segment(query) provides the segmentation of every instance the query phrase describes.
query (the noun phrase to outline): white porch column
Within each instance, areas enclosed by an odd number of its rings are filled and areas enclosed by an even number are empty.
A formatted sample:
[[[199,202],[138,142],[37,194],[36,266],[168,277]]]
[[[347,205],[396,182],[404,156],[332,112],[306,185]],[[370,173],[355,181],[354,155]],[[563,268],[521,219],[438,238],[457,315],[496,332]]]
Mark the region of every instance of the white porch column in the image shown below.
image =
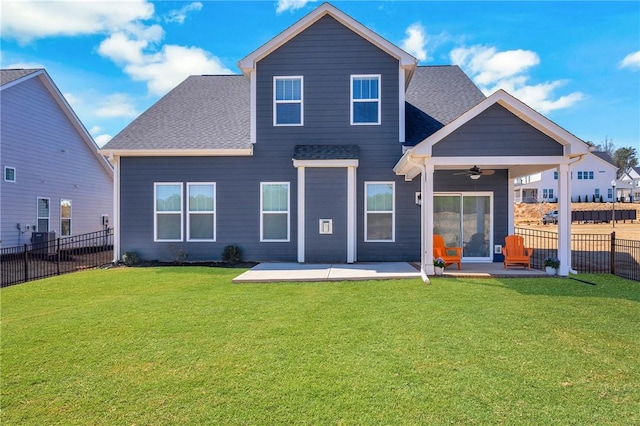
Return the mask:
[[[421,183],[422,201],[421,209],[422,223],[422,239],[421,262],[421,272],[422,278],[425,282],[429,282],[428,275],[432,275],[435,273],[433,264],[434,254],[433,256],[434,208],[434,187],[433,183],[434,173],[434,166],[431,164],[423,164]]]
[[[508,209],[508,215],[507,234],[512,236],[515,232],[514,214],[515,206],[515,193],[514,195],[515,188],[514,179],[511,175],[511,171],[509,168],[508,173],[508,195],[507,199],[509,208]]]
[[[561,276],[567,276],[571,267],[571,196],[570,189],[569,168],[569,164],[560,164],[557,169],[558,173],[558,257],[560,261],[560,267],[557,273]]]
[[[297,256],[299,264],[305,262],[305,219],[305,167],[300,165],[297,169],[297,234],[298,232],[297,241]]]
[[[357,258],[357,254],[356,250],[357,246],[356,231],[356,219],[357,215],[356,208],[356,166],[349,166],[347,169],[347,263],[354,263]]]
[[[110,161],[114,168],[113,197],[113,202],[112,225],[114,234],[113,245],[114,246],[113,253],[113,261],[114,263],[119,261],[121,257],[120,253],[121,249],[120,229],[121,225],[120,216],[120,206],[121,202],[120,193],[120,187],[121,183],[120,174],[121,167],[120,156],[110,157]]]

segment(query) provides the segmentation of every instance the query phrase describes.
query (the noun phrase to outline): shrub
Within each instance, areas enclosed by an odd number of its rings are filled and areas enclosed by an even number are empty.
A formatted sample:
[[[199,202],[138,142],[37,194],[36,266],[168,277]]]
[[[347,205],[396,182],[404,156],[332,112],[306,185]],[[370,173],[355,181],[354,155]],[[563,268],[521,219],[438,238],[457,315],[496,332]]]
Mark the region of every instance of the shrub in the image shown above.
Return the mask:
[[[174,263],[181,264],[185,263],[187,261],[188,255],[187,251],[184,248],[178,247],[171,245],[169,249],[173,258]]]
[[[230,265],[234,265],[241,261],[242,256],[241,251],[239,247],[234,245],[228,245],[223,249],[222,256],[222,260]]]
[[[547,257],[544,261],[544,266],[547,267],[551,267],[555,269],[558,269],[560,265],[560,263],[559,259],[551,257]]]
[[[579,194],[577,201],[579,203],[581,203],[581,197]]]
[[[438,258],[433,261],[433,265],[436,267],[444,268],[445,266],[445,262],[442,258]]]
[[[141,260],[139,256],[136,252],[130,251],[123,253],[122,259],[123,263],[127,266],[135,266],[139,264],[140,264]]]

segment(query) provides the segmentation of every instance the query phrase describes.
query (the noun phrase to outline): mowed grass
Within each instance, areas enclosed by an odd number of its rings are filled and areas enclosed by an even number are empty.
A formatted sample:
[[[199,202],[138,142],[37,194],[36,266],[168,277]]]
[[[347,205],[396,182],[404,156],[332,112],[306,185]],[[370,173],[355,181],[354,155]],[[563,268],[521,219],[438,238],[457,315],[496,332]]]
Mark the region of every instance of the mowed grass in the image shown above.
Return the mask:
[[[433,279],[430,286],[418,280],[283,284],[231,284],[241,270],[195,267],[163,267],[88,271],[10,287],[1,290],[1,404],[3,425],[106,425],[221,424],[225,425],[336,424],[408,425],[417,424],[567,424],[640,424],[640,283],[605,275],[578,276],[596,286],[569,279]]]

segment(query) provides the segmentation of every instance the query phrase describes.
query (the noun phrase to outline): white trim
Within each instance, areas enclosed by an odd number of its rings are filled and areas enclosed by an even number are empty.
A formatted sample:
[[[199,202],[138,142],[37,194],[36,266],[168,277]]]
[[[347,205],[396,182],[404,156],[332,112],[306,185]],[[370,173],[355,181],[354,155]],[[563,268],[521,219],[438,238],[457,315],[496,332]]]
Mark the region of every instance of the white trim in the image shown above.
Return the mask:
[[[259,61],[302,32],[326,15],[329,15],[348,28],[398,60],[401,67],[406,68],[408,75],[412,74],[417,65],[417,59],[364,26],[329,3],[324,3],[310,13],[254,51],[238,62],[238,66],[246,76],[254,70]]]
[[[256,143],[257,139],[257,69],[254,69],[250,74],[251,97],[250,100],[250,140],[252,145]]]
[[[370,125],[381,125],[382,95],[382,89],[381,74],[352,74],[350,77],[350,125],[358,126],[363,125],[365,126]],[[354,78],[367,78],[371,79],[376,78],[378,81],[378,98],[360,99],[354,99],[353,92],[353,88]],[[377,112],[377,122],[354,122],[354,106],[355,102],[362,103],[372,103],[376,102],[378,107]]]
[[[363,208],[364,214],[364,242],[371,243],[388,243],[395,242],[395,218],[396,214],[395,203],[395,197],[396,193],[395,186],[395,182],[391,181],[364,181],[364,204]],[[392,220],[391,239],[385,240],[370,240],[367,238],[368,232],[368,214],[388,214],[390,211],[375,211],[369,212],[367,208],[367,198],[368,194],[367,187],[370,185],[392,185],[392,205],[391,216]]]
[[[398,109],[399,113],[399,133],[398,137],[400,143],[404,143],[406,139],[405,119],[405,100],[406,102],[405,93],[405,73],[401,68],[399,71],[399,87],[398,85],[399,99]]]
[[[120,261],[121,243],[120,216],[121,195],[120,192],[121,179],[120,174],[120,157],[111,157],[109,161],[113,164],[114,170],[113,199],[113,224],[112,224],[114,231],[114,254],[113,263]]]
[[[273,76],[273,103],[272,107],[273,111],[273,126],[278,127],[298,127],[304,125],[304,76]],[[300,100],[277,100],[276,84],[278,80],[300,80]],[[281,124],[277,123],[277,104],[300,104],[300,123],[283,123]]]
[[[421,223],[423,235],[422,241],[423,247],[421,254],[421,275],[424,282],[429,282],[428,275],[433,275],[435,272],[433,263],[434,257],[433,246],[434,224],[434,166],[423,161],[422,168],[422,173],[421,186],[422,198]]]
[[[4,181],[10,183],[16,183],[17,179],[17,171],[15,167],[7,166],[5,166],[4,169]],[[7,177],[7,171],[9,170],[13,170],[13,180],[8,180]]]
[[[184,239],[184,190],[184,186],[182,182],[154,182],[153,211],[153,224],[154,242],[182,242]],[[165,212],[157,212],[157,188],[163,186],[180,186],[180,212],[179,210],[180,218],[180,239],[158,239],[158,225],[157,220],[158,214],[165,215],[174,215],[179,213],[175,211]]]
[[[60,198],[60,204],[59,208],[60,208],[59,214],[60,220],[60,235],[61,237],[72,236],[73,234],[72,228],[73,224],[72,218],[73,212],[72,204],[72,200],[67,198],[68,199],[64,199]],[[63,209],[62,202],[64,201],[69,201],[70,215],[68,218],[63,218],[62,213]],[[63,219],[68,219],[69,221],[69,234],[67,235],[63,235],[63,228],[62,223]]]
[[[356,181],[357,165],[355,166],[349,166],[347,169],[347,263],[354,263],[357,259],[357,240],[356,236],[357,228],[357,205],[356,200],[357,194]]]
[[[353,167],[358,167],[359,163],[359,160],[354,160],[293,160],[293,164],[295,168],[302,167],[325,168]]]
[[[260,182],[260,242],[290,242],[290,218],[291,214],[290,195],[290,182]],[[270,212],[263,212],[263,187],[266,185],[286,185],[287,191],[287,209],[285,213],[284,211]],[[286,213],[287,217],[287,234],[286,239],[267,239],[263,238],[263,220],[264,214],[285,214]]]
[[[49,197],[37,197],[36,212],[36,226],[37,232],[50,232],[51,230],[51,201]],[[47,217],[39,215],[39,200],[47,200],[48,202],[48,215]],[[39,220],[41,219],[47,219],[47,230],[41,230],[39,224]]]
[[[187,194],[185,198],[186,208],[186,223],[187,237],[186,241],[191,242],[215,242],[217,237],[217,187],[216,182],[187,182]],[[197,186],[213,186],[213,211],[199,211],[191,212],[189,207],[190,203],[190,188]],[[192,214],[196,215],[200,214],[205,215],[213,215],[213,239],[192,239],[190,233],[190,220]]]
[[[182,157],[186,156],[193,157],[203,157],[208,156],[212,157],[231,156],[249,156],[253,155],[253,147],[248,148],[236,149],[136,149],[132,150],[126,149],[106,149],[98,151],[102,154],[108,156],[131,157],[137,157],[141,156],[148,157],[159,157],[163,156],[176,157]]]
[[[297,166],[297,198],[298,196],[297,204],[298,210],[297,227],[298,237],[297,235],[298,245],[297,250],[299,263],[305,263],[305,211],[306,171],[304,166]]]

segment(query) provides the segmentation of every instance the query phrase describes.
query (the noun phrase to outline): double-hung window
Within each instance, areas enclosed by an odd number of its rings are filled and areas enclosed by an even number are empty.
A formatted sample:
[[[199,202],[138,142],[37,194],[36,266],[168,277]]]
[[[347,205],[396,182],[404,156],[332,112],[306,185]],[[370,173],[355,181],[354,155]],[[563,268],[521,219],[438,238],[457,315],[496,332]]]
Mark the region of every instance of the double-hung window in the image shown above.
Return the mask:
[[[188,230],[187,241],[215,241],[216,237],[216,222],[215,218],[216,204],[216,200],[215,193],[216,187],[215,183],[187,183],[188,198],[187,221],[187,228]]]
[[[274,77],[274,126],[299,126],[303,125],[303,76],[296,76],[294,77]]]
[[[395,237],[394,216],[395,216],[394,205],[394,182],[365,182],[365,241],[370,242],[393,242]]]
[[[40,232],[49,232],[50,212],[50,198],[37,198],[37,230]]]
[[[289,199],[289,182],[261,182],[261,196],[260,200],[261,208],[261,219],[260,223],[261,231],[261,241],[266,242],[289,242],[289,233],[290,213],[289,208],[290,204]]]
[[[65,199],[60,199],[60,228],[61,236],[72,236],[72,230],[71,225],[72,211],[71,209],[72,205],[71,200]]]
[[[182,183],[154,183],[154,229],[155,233],[154,238],[155,241],[183,241],[183,236],[182,225],[183,187]]]
[[[381,120],[380,95],[380,75],[351,75],[351,124],[354,125],[380,124]]]

